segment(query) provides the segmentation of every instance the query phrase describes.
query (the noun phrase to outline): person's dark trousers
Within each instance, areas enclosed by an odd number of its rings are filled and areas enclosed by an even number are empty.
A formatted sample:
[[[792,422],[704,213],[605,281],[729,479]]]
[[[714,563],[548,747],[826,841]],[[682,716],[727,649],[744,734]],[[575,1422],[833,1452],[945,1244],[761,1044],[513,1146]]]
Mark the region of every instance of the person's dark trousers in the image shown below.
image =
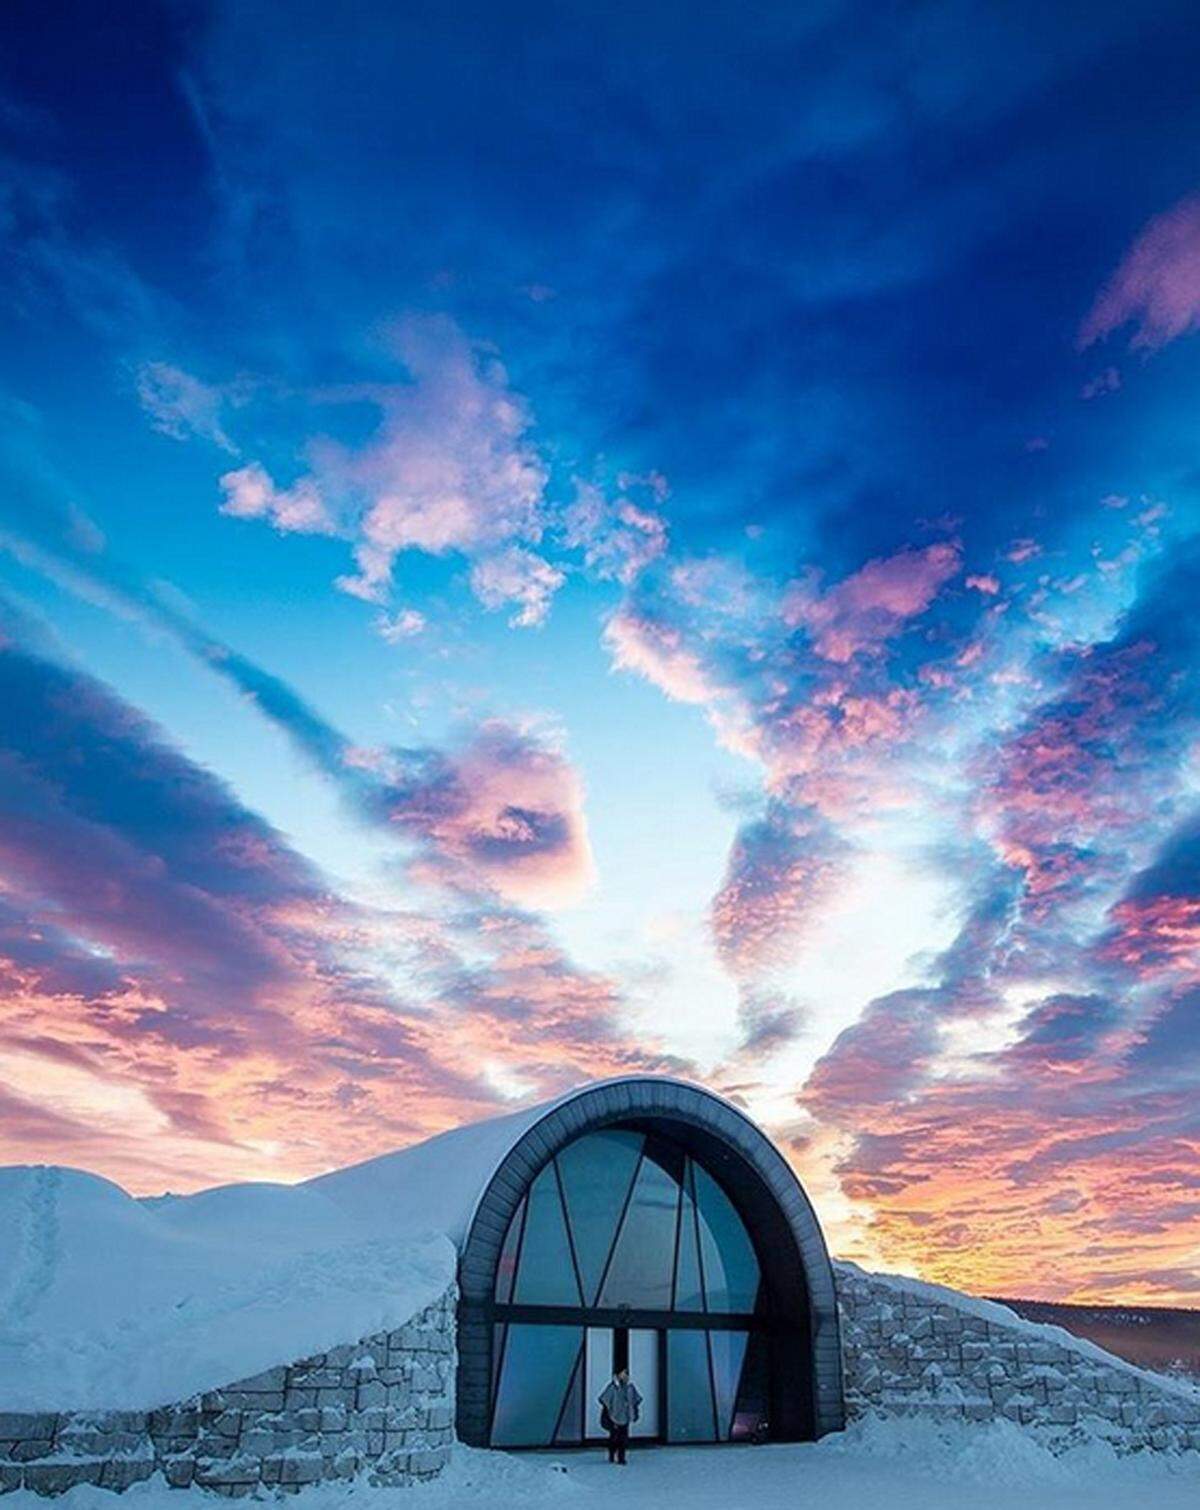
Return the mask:
[[[614,1425],[610,1428],[608,1440],[608,1459],[609,1463],[626,1464],[626,1448],[629,1432],[628,1425]]]

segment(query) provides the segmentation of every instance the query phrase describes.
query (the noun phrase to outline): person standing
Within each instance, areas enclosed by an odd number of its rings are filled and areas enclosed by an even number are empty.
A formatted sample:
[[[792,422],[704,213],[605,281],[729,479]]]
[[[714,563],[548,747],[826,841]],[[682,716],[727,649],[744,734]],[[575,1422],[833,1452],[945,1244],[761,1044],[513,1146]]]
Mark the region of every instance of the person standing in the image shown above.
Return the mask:
[[[642,1397],[630,1378],[626,1368],[617,1371],[600,1396],[601,1423],[608,1433],[608,1462],[626,1466],[626,1451],[631,1425],[639,1419]]]

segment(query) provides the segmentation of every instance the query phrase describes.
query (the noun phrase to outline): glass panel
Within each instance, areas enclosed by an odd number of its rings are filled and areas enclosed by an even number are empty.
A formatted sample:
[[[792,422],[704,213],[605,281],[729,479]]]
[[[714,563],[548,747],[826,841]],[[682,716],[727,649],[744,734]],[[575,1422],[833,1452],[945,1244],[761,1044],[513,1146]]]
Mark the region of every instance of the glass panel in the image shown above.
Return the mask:
[[[550,1446],[582,1342],[582,1328],[572,1327],[510,1324],[493,1418],[491,1443],[497,1446]]]
[[[754,1312],[759,1284],[759,1268],[752,1244],[741,1220],[725,1193],[702,1167],[694,1165],[696,1195],[700,1217],[700,1239],[707,1307],[710,1312]]]
[[[709,1335],[715,1389],[718,1436],[724,1441],[731,1435],[735,1403],[749,1334],[743,1331],[713,1331]]]
[[[638,1421],[631,1428],[630,1437],[645,1438],[657,1436],[659,1429],[658,1411],[659,1399],[659,1350],[660,1332],[648,1329],[630,1329],[628,1336],[628,1364],[631,1379],[643,1397]]]
[[[582,1349],[576,1361],[555,1439],[556,1443],[579,1443],[582,1439],[583,1365],[583,1354]]]
[[[513,1296],[514,1304],[580,1305],[581,1301],[553,1165],[547,1165],[535,1179],[528,1196],[528,1207]]]
[[[692,1183],[692,1164],[689,1159],[685,1176],[677,1258],[674,1309],[685,1311],[702,1311],[704,1307],[699,1264],[697,1226]]]
[[[733,1440],[746,1440],[753,1436],[756,1430],[768,1424],[769,1362],[769,1339],[764,1333],[756,1332],[751,1334],[742,1369],[731,1435]]]
[[[612,1329],[588,1327],[586,1338],[586,1370],[585,1403],[586,1437],[597,1440],[605,1435],[600,1426],[600,1412],[599,1397],[612,1376],[614,1359],[614,1333]]]
[[[716,1435],[714,1419],[707,1340],[704,1331],[668,1331],[668,1373],[667,1388],[668,1410],[668,1440],[672,1442],[713,1441]]]
[[[637,1175],[633,1193],[599,1300],[601,1306],[627,1306],[651,1309],[670,1309],[677,1217],[680,1188],[677,1182],[656,1163],[644,1158]]]
[[[495,1299],[503,1304],[511,1300],[520,1236],[526,1208],[526,1202],[523,1198],[510,1222],[498,1263],[495,1290]]]
[[[557,1157],[587,1305],[593,1304],[613,1242],[643,1143],[642,1135],[626,1131],[605,1131],[584,1136],[563,1149]]]

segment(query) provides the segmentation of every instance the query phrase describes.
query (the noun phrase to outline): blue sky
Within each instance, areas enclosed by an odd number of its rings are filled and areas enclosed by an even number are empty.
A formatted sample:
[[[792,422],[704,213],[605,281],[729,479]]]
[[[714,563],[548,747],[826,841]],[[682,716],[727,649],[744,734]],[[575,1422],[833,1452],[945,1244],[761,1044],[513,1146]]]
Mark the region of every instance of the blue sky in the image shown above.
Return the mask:
[[[144,1190],[246,1176],[291,1178],[597,1074],[644,1068],[691,1074],[744,1101],[788,1147],[845,1253],[996,1291],[1033,1271],[1046,1294],[1188,1296],[1195,1291],[1197,905],[1193,882],[1197,786],[1195,385],[1200,357],[1197,42],[1190,7],[915,5],[392,6],[132,3],[115,18],[86,5],[7,7],[0,73],[0,604],[7,683],[0,810],[0,1129],[11,1158],[86,1163]]]

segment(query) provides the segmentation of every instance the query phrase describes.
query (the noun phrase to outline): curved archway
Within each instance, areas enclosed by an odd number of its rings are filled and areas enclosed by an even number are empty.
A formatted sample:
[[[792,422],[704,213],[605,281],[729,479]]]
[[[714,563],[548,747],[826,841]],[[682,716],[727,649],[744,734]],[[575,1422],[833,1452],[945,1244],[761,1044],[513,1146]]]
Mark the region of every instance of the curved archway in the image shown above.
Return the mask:
[[[764,1381],[771,1435],[783,1441],[817,1437],[844,1425],[839,1333],[833,1272],[816,1215],[788,1163],[754,1123],[716,1095],[680,1082],[648,1077],[618,1080],[589,1087],[555,1105],[517,1137],[481,1193],[468,1228],[460,1262],[459,1351],[457,1419],[459,1437],[472,1445],[491,1445],[497,1340],[516,1311],[496,1289],[506,1239],[533,1185],[565,1149],[593,1133],[620,1131],[667,1145],[720,1186],[753,1244],[762,1280],[752,1320],[655,1314],[617,1316],[583,1295],[578,1309],[548,1308],[536,1319],[559,1323],[559,1330],[609,1326],[624,1319],[654,1328],[750,1325],[763,1340]]]

